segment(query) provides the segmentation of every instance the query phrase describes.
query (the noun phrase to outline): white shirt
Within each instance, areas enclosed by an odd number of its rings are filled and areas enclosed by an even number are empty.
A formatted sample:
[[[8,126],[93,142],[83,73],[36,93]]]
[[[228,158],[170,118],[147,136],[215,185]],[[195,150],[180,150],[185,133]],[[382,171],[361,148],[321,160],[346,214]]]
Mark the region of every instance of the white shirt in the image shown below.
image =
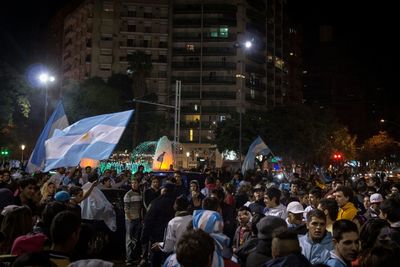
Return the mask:
[[[267,212],[264,214],[267,216],[274,216],[279,217],[285,220],[286,220],[287,216],[287,213],[286,208],[283,204],[279,204],[279,205],[273,208],[269,208]]]
[[[162,247],[162,251],[168,253],[176,250],[176,246],[179,240],[183,234],[187,231],[187,227],[188,225],[192,220],[192,215],[190,214],[188,215],[182,216],[178,216],[170,220],[167,227],[164,243],[164,246]]]

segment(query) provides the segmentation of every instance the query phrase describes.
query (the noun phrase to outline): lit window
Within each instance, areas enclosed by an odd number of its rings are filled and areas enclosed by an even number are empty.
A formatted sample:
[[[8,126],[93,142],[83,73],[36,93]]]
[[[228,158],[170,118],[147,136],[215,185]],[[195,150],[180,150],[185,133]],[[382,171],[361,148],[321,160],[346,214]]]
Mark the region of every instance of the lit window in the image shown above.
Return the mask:
[[[228,29],[228,27],[224,26],[220,28],[220,32],[218,33],[220,33],[220,37],[224,38],[228,38],[229,34]]]
[[[187,44],[186,46],[186,50],[192,52],[196,51],[195,50],[195,48],[194,44]]]
[[[104,11],[107,12],[112,12],[114,11],[113,7],[113,3],[104,3],[103,8]]]
[[[221,122],[225,120],[226,120],[226,116],[220,116],[220,120]]]
[[[292,52],[290,52],[290,56],[293,56],[295,54]]]
[[[218,32],[216,31],[212,31],[210,34],[211,37],[213,38],[217,38],[218,36]]]
[[[196,103],[194,106],[194,110],[197,111],[198,109],[198,105]]]
[[[189,141],[193,141],[193,129],[190,129],[189,134]]]
[[[250,95],[252,99],[255,99],[255,90],[251,89],[250,91]]]

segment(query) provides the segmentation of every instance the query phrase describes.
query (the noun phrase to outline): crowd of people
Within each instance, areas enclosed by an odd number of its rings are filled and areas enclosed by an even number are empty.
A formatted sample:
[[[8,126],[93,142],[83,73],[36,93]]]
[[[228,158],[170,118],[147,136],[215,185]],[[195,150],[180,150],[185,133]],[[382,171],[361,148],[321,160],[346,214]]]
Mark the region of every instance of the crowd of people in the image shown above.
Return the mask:
[[[400,250],[400,185],[383,177],[376,176],[352,180],[338,174],[330,183],[321,183],[316,177],[293,175],[289,180],[290,187],[286,188],[281,180],[274,178],[271,171],[247,172],[243,177],[240,172],[213,171],[207,169],[197,178],[190,178],[181,171],[174,171],[169,175],[161,178],[153,173],[145,173],[141,167],[133,175],[128,169],[119,173],[110,168],[101,173],[95,169],[87,168],[59,168],[54,174],[42,173],[26,174],[14,169],[3,168],[0,172],[0,208],[1,212],[0,243],[0,265],[19,266],[113,266],[112,262],[104,260],[104,251],[96,251],[96,234],[98,222],[102,221],[111,234],[117,229],[114,207],[103,193],[107,188],[124,190],[123,204],[125,220],[125,266],[182,266],[187,267],[252,266],[319,266],[340,267],[359,266],[364,267],[399,266],[395,259]]]

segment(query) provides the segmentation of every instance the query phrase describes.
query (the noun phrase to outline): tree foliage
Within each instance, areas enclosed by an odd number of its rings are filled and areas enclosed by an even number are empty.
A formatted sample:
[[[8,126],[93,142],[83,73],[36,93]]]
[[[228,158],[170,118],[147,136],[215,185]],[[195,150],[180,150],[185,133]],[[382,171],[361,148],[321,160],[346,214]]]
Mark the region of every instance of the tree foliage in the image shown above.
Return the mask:
[[[387,132],[382,131],[377,134],[366,140],[362,146],[360,154],[360,159],[362,162],[373,161],[396,162],[400,161],[400,147],[399,143],[389,136]]]
[[[259,134],[275,154],[280,156],[289,162],[293,160],[299,163],[305,162],[322,163],[329,161],[332,151],[340,151],[346,154],[346,158],[354,158],[356,137],[349,134],[347,129],[338,124],[333,114],[329,111],[320,110],[316,111],[304,105],[292,105],[294,106],[279,107],[265,113],[253,112],[246,113],[243,120],[242,136],[244,149],[243,153],[247,153],[247,149],[251,143]],[[215,132],[217,146],[220,151],[231,150],[238,150],[238,132],[239,128],[237,115],[233,114],[231,118],[219,124]]]

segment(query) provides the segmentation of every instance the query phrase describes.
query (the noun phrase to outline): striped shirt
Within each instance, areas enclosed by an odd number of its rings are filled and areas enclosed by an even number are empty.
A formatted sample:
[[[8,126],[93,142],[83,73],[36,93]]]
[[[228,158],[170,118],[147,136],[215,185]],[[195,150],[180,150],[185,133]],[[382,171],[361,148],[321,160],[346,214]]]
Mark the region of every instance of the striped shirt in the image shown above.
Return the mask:
[[[141,218],[142,208],[142,196],[140,192],[130,190],[125,194],[124,199],[124,203],[125,219],[128,220],[132,220],[136,219]]]

